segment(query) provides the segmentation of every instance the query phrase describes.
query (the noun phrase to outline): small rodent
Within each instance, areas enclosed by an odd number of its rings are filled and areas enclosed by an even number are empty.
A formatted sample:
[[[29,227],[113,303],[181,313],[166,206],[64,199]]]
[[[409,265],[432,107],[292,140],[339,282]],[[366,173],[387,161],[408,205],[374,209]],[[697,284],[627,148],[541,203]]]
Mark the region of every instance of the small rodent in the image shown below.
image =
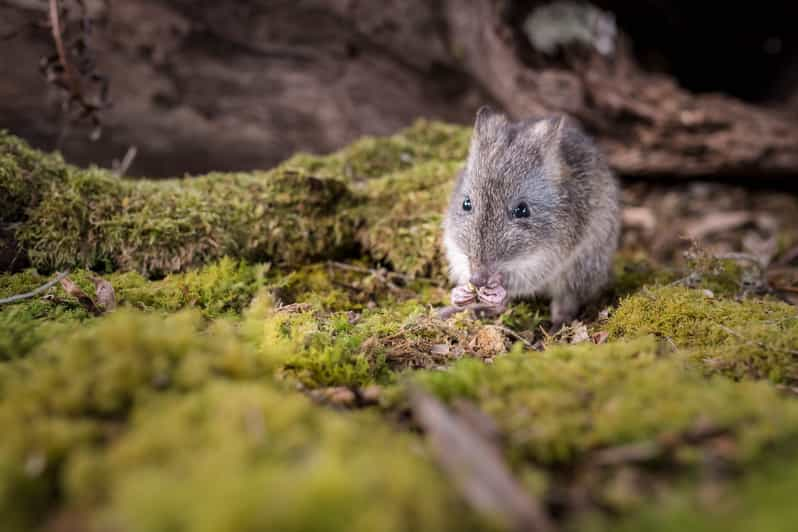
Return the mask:
[[[477,111],[467,160],[457,178],[443,224],[443,239],[451,281],[456,285],[452,292],[453,303],[461,305],[470,301],[469,294],[489,302],[483,306],[501,312],[509,300],[521,297],[545,296],[551,299],[552,330],[556,330],[576,317],[585,304],[594,299],[612,281],[612,261],[618,246],[620,222],[620,184],[593,140],[567,115],[515,121],[489,106],[483,106]]]

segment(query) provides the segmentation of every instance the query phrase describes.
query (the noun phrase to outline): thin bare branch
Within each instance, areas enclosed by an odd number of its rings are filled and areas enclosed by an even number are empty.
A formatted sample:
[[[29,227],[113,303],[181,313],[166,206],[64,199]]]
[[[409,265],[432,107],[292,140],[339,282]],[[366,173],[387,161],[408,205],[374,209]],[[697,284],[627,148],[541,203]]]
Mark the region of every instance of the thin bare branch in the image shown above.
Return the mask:
[[[539,501],[529,495],[512,475],[496,445],[476,430],[467,422],[451,412],[437,399],[417,387],[412,387],[409,395],[415,418],[424,430],[440,465],[454,481],[467,501],[478,511],[501,518],[514,530],[528,532],[534,531],[545,532],[553,531],[554,527]]]
[[[58,273],[56,277],[48,282],[32,291],[17,295],[11,296],[7,298],[0,299],[0,305],[14,303],[35,297],[57,284],[69,274],[69,271],[67,271]]]

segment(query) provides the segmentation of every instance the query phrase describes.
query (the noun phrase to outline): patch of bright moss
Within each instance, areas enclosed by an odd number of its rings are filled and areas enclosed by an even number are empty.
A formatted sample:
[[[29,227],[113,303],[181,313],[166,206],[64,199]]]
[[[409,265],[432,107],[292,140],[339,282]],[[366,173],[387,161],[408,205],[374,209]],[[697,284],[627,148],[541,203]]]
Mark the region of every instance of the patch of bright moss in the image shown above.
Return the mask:
[[[753,299],[738,301],[710,296],[702,290],[666,286],[645,289],[623,300],[611,317],[607,326],[612,337],[632,337],[640,335],[655,334],[665,338],[678,347],[689,350],[689,358],[699,363],[708,370],[739,378],[768,378],[775,382],[798,382],[798,358],[795,353],[798,343],[798,312],[795,307],[776,301]]]
[[[52,510],[76,508],[95,524],[121,530],[160,531],[176,526],[189,530],[236,530],[271,525],[281,530],[468,530],[473,524],[453,491],[427,459],[412,452],[413,438],[391,432],[370,413],[353,419],[321,410],[290,390],[275,388],[269,377],[286,353],[265,334],[270,326],[268,298],[256,300],[239,328],[221,319],[206,327],[198,311],[184,311],[165,318],[124,308],[90,323],[66,338],[48,341],[25,359],[4,364],[0,373],[0,425],[5,435],[0,442],[0,509],[5,531],[29,530]],[[344,333],[348,325],[335,321],[330,327]]]
[[[0,195],[14,199],[15,207],[0,211],[0,223],[19,223],[15,236],[36,268],[50,270],[71,266],[139,271],[146,274],[175,272],[227,255],[251,259],[296,264],[317,256],[334,256],[353,245],[355,228],[360,220],[346,214],[346,208],[357,203],[348,188],[340,181],[291,172],[210,174],[190,179],[175,179],[158,181],[121,179],[104,170],[96,168],[80,169],[62,164],[60,159],[37,153],[12,136],[4,134],[0,137]]]
[[[280,361],[272,350],[254,348],[246,334],[247,326],[240,329],[221,319],[207,326],[197,311],[184,311],[165,317],[122,308],[108,316],[90,322],[65,337],[55,337],[38,347],[24,359],[0,364],[0,426],[4,434],[0,446],[0,515],[8,515],[1,509],[7,509],[21,528],[41,515],[41,510],[56,501],[63,463],[79,448],[104,440],[119,429],[132,409],[158,395],[172,391],[184,393],[201,387],[213,379],[258,379],[272,375]]]
[[[444,270],[441,231],[444,213],[455,175],[463,161],[431,162],[415,166],[411,169],[369,181],[367,189],[368,200],[363,207],[366,226],[357,234],[361,244],[375,259],[389,263],[397,270],[413,276],[430,276],[441,277]]]
[[[431,531],[476,529],[476,522],[424,454],[413,452],[413,438],[389,430],[370,414],[342,415],[318,409],[303,397],[262,385],[217,383],[184,397],[165,397],[135,410],[129,432],[112,444],[106,453],[82,454],[70,463],[66,492],[86,507],[96,507],[97,523],[121,531],[155,532],[178,530],[218,532],[247,530],[392,531],[427,530]]]
[[[159,281],[148,281],[138,274],[132,272],[112,275],[107,278],[114,287],[120,303],[130,305],[143,310],[157,310],[171,312],[188,307],[195,307],[201,309],[204,316],[209,318],[227,315],[237,315],[248,306],[257,292],[264,286],[266,266],[226,257],[218,261],[198,269],[190,270],[184,273],[172,274]]]
[[[655,439],[660,436],[684,433],[700,423],[730,430],[737,441],[736,459],[748,460],[760,454],[772,440],[793,435],[798,431],[798,405],[786,400],[765,383],[750,382],[738,383],[720,377],[707,380],[701,373],[686,370],[678,359],[665,357],[658,353],[657,342],[650,336],[633,341],[618,341],[598,346],[591,343],[552,347],[543,352],[516,352],[496,359],[490,367],[474,359],[461,360],[445,372],[424,372],[416,376],[420,382],[443,399],[471,398],[499,424],[509,443],[508,454],[517,465],[529,461],[537,463],[574,463],[593,451],[607,447]]]
[[[320,176],[333,177],[348,182],[369,179],[404,170],[429,161],[465,160],[470,138],[470,128],[447,124],[441,122],[419,119],[411,126],[390,137],[364,137],[335,153],[325,156],[319,156],[306,153],[298,153],[280,165],[277,170],[305,172]]]
[[[215,263],[180,274],[172,274],[159,281],[149,281],[139,274],[132,272],[111,274],[103,277],[114,287],[117,302],[120,307],[131,306],[142,310],[172,313],[185,308],[199,308],[204,317],[236,316],[247,306],[264,283],[264,265],[255,265],[225,257]],[[33,298],[11,305],[0,307],[0,361],[23,357],[46,339],[64,334],[79,327],[93,316],[58,285],[48,291],[52,299]],[[0,274],[0,297],[24,293],[44,284],[51,277],[42,275],[31,269],[17,274]],[[86,270],[74,270],[69,276],[88,296],[94,296],[93,273]]]
[[[445,198],[458,166],[466,155],[470,129],[422,120],[391,138],[366,138],[337,153],[322,157],[298,155],[270,172],[211,174],[192,178],[151,181],[121,179],[100,168],[80,169],[64,164],[60,158],[35,152],[10,134],[0,135],[0,194],[13,200],[14,207],[1,210],[0,221],[19,223],[14,236],[35,266],[46,271],[75,265],[103,270],[133,270],[149,276],[181,271],[224,256],[294,265],[318,258],[336,258],[360,246],[375,259],[411,275],[432,275],[440,272],[440,244],[437,239]]]

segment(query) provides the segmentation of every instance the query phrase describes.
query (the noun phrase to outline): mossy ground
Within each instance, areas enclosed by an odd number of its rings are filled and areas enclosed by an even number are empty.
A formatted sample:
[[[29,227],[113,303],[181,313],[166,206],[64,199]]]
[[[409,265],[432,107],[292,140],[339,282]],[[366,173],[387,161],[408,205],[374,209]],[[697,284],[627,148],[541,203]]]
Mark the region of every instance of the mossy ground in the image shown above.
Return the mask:
[[[798,401],[789,391],[797,380],[798,312],[791,306],[744,292],[744,268],[705,259],[690,272],[669,271],[620,255],[613,289],[585,318],[588,337],[573,345],[576,335],[545,336],[546,301],[518,302],[496,321],[475,321],[462,314],[442,322],[434,311],[448,299],[440,252],[439,222],[453,175],[466,153],[467,129],[422,121],[390,139],[365,139],[327,158],[300,154],[268,173],[205,176],[190,180],[127,182],[97,169],[86,171],[64,165],[58,157],[38,154],[7,134],[0,139],[0,198],[6,202],[1,223],[13,224],[36,269],[0,276],[0,298],[30,290],[50,279],[52,268],[73,267],[70,277],[90,295],[97,273],[114,286],[118,309],[97,318],[60,288],[21,303],[0,307],[0,516],[2,530],[58,529],[66,521],[78,529],[153,532],[209,530],[486,530],[491,525],[471,509],[433,459],[408,410],[407,391],[418,384],[454,407],[467,400],[496,422],[500,450],[525,489],[540,498],[564,530],[716,530],[751,523],[785,531],[796,519],[791,504],[769,484],[790,491],[798,461]],[[351,409],[367,401],[317,403],[314,391],[345,388],[357,399],[376,384],[381,391],[377,406]]]

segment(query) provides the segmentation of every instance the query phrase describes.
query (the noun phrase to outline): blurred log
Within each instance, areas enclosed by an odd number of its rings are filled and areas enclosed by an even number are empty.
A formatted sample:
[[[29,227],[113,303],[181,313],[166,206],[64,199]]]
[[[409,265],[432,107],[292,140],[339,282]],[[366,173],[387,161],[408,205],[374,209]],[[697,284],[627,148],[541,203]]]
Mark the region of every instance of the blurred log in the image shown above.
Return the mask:
[[[629,38],[621,31],[611,55],[576,49],[549,56],[536,50],[521,30],[524,17],[546,1],[446,0],[434,3],[412,0],[374,4],[347,0],[265,3],[246,1],[131,0],[114,4],[110,28],[99,32],[94,44],[101,53],[101,66],[110,76],[115,107],[106,114],[106,135],[95,145],[76,133],[66,136],[61,145],[68,159],[80,164],[96,161],[109,167],[111,158],[120,158],[131,144],[139,148],[132,174],[164,175],[203,171],[268,167],[297,150],[330,151],[363,134],[387,134],[421,116],[468,123],[480,103],[496,103],[515,117],[565,111],[580,119],[603,146],[613,167],[623,175],[676,177],[717,176],[752,178],[781,178],[798,173],[798,122],[774,111],[721,94],[692,94],[669,75],[646,72],[632,54]],[[52,148],[59,134],[58,111],[35,72],[36,61],[49,50],[45,32],[30,30],[4,43],[0,53],[0,124],[43,148]],[[37,14],[0,3],[0,20],[33,20]],[[629,9],[625,2],[602,1],[603,8]]]
[[[563,65],[534,68],[522,62],[518,44],[495,2],[488,1],[448,0],[446,17],[456,46],[463,51],[463,63],[466,69],[504,108],[517,117],[554,112],[567,112],[582,120],[601,142],[613,167],[624,175],[661,175],[685,177],[706,175],[751,177],[795,174],[798,169],[798,123],[783,119],[776,114],[722,95],[694,95],[682,89],[669,77],[645,73],[635,62],[622,35],[613,58],[606,59],[595,53],[586,58],[578,57]]]

